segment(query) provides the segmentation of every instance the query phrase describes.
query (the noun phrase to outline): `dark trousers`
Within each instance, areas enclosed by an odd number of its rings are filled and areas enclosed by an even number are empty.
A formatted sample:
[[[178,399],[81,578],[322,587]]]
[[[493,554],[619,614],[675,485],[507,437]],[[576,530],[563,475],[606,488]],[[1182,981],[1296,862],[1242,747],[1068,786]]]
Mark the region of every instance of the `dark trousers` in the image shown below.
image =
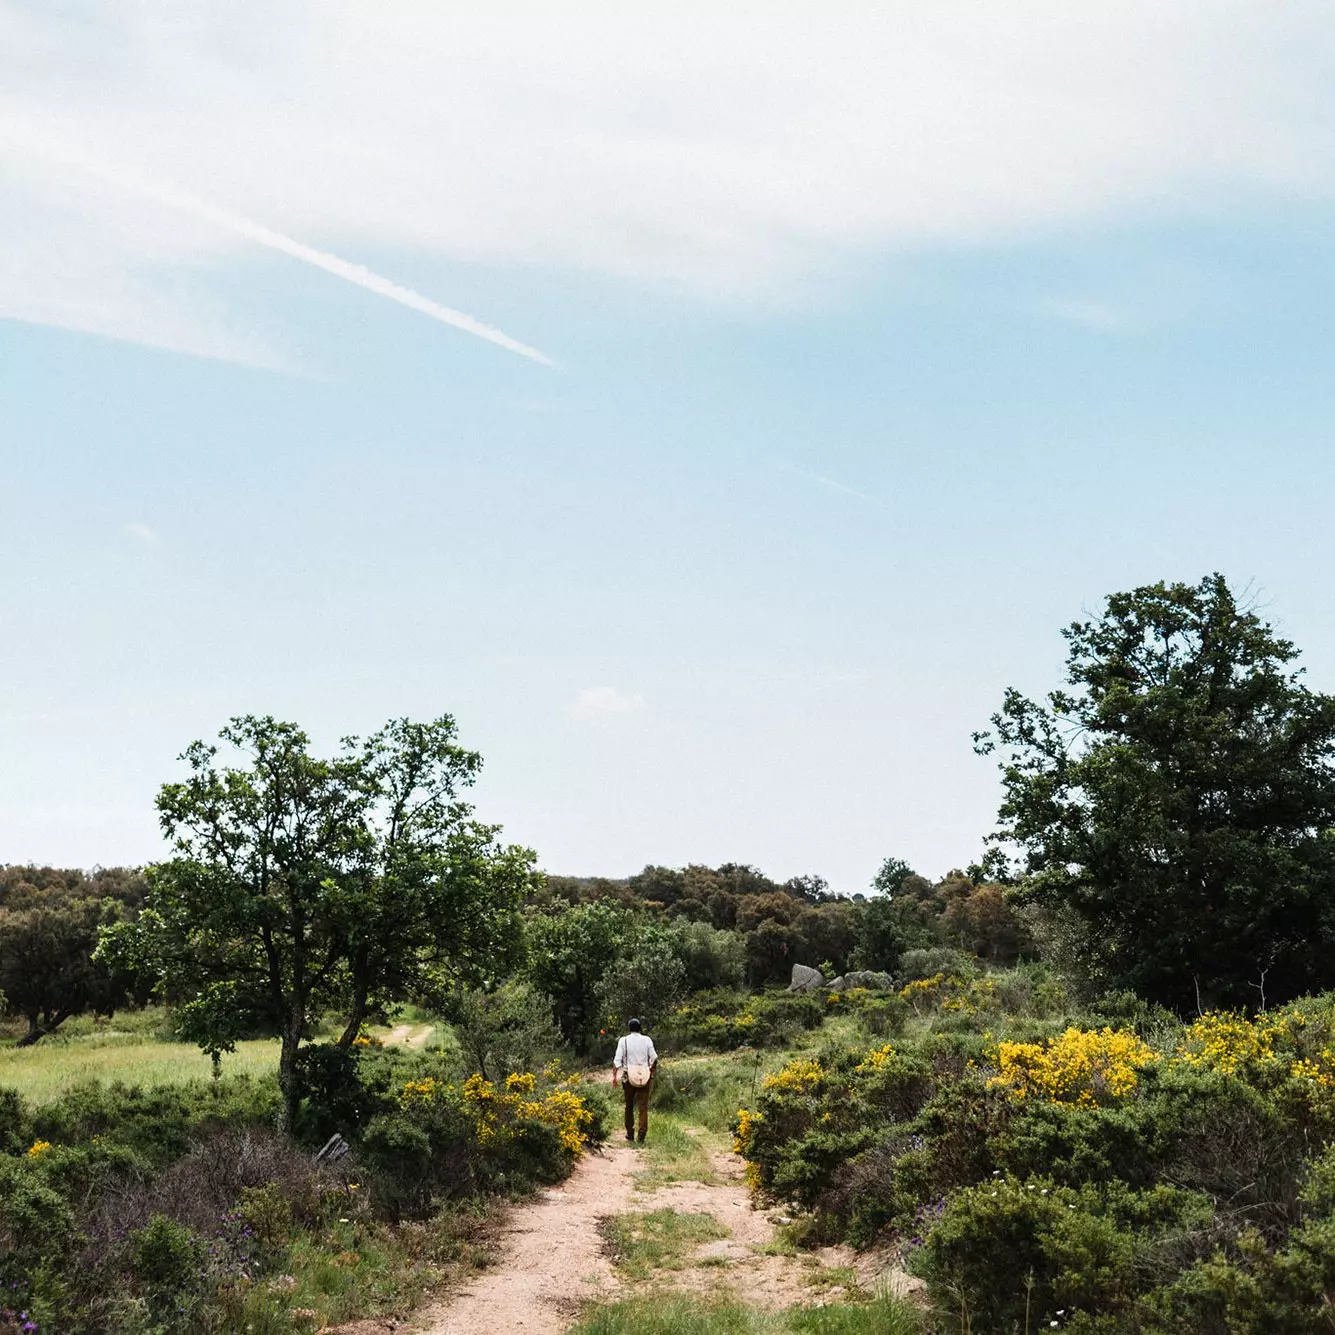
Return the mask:
[[[644,1140],[647,1130],[648,1108],[650,1085],[639,1087],[633,1087],[627,1079],[622,1081],[625,1103],[625,1129],[628,1138],[635,1132],[635,1113],[638,1106],[638,1135],[640,1140]]]

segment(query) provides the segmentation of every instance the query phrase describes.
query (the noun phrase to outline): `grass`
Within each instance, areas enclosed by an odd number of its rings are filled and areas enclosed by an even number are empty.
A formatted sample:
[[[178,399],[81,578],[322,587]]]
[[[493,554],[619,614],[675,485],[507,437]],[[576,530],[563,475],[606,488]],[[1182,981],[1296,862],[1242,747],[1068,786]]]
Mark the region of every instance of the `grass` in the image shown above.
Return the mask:
[[[683,1214],[669,1208],[646,1213],[631,1212],[608,1217],[600,1223],[600,1231],[615,1265],[625,1278],[633,1281],[647,1279],[654,1270],[676,1270],[682,1268],[690,1252],[703,1243],[727,1237],[730,1232],[707,1213]]]
[[[49,1103],[74,1085],[92,1080],[150,1086],[210,1079],[212,1072],[210,1059],[193,1046],[181,1043],[156,1041],[138,1034],[107,1029],[88,1035],[60,1035],[26,1048],[0,1048],[0,1085],[14,1088],[32,1104]],[[222,1057],[223,1074],[269,1075],[277,1070],[279,1041],[265,1039],[240,1042],[235,1053]]]
[[[598,1309],[570,1331],[568,1335],[919,1335],[922,1329],[921,1315],[912,1306],[892,1298],[880,1298],[864,1304],[837,1304],[819,1308],[797,1309],[771,1315],[731,1303],[716,1303],[700,1299],[658,1297],[626,1301]]]
[[[709,1162],[708,1151],[715,1138],[707,1135],[697,1126],[692,1127],[683,1116],[673,1113],[662,1113],[651,1116],[649,1135],[638,1156],[645,1166],[635,1174],[636,1190],[651,1191],[674,1182],[691,1181],[712,1184],[717,1180]]]

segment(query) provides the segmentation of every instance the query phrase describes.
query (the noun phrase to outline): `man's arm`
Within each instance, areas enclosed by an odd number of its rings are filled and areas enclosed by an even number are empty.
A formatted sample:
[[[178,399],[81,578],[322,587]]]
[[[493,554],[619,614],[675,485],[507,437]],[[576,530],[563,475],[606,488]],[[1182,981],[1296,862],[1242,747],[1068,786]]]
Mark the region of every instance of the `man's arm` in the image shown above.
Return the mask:
[[[655,1047],[651,1038],[648,1038],[648,1049],[649,1063],[651,1075],[655,1071],[659,1058]]]
[[[618,1073],[619,1069],[623,1063],[623,1055],[625,1047],[625,1039],[623,1036],[618,1042],[612,1065],[612,1086],[616,1089],[618,1082]]]

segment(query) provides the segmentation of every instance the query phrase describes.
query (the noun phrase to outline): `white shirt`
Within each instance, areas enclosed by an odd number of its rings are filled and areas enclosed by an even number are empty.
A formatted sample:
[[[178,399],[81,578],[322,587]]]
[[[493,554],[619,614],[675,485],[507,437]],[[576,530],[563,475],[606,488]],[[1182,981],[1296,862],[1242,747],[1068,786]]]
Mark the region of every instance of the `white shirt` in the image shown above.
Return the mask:
[[[630,1032],[619,1039],[613,1063],[614,1068],[625,1069],[632,1065],[652,1066],[658,1058],[652,1039],[642,1033]]]

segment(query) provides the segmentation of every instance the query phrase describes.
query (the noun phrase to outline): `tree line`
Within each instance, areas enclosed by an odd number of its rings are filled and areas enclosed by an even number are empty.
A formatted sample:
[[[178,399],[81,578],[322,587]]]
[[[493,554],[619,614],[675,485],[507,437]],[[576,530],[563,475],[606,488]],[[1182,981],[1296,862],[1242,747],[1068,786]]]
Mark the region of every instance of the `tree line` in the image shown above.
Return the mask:
[[[607,1018],[664,1004],[685,989],[782,983],[794,963],[893,970],[904,951],[938,944],[1004,962],[1042,954],[1092,996],[1126,988],[1185,1014],[1212,1006],[1265,1007],[1335,983],[1335,698],[1310,689],[1295,665],[1298,652],[1214,574],[1194,585],[1159,583],[1109,597],[1100,616],[1068,626],[1065,682],[1038,700],[1011,689],[976,748],[1000,761],[1003,796],[997,829],[979,863],[931,881],[889,857],[868,894],[838,895],[817,875],[774,881],[749,864],[648,868],[623,880],[541,875],[533,851],[502,842],[500,828],[477,822],[464,798],[482,759],[459,745],[454,720],[396,721],[321,758],[296,724],[247,715],[184,752],[187,777],[162,786],[157,808],[172,855],[142,873],[5,870],[0,908],[0,987],[34,1040],[72,1014],[155,997],[173,1006],[180,1031],[216,1057],[258,1030],[279,1035],[286,1117],[300,1098],[299,1054],[317,1018],[338,1015],[345,1049],[368,1017],[405,998],[450,1007],[521,977],[571,1041],[587,1049]]]

